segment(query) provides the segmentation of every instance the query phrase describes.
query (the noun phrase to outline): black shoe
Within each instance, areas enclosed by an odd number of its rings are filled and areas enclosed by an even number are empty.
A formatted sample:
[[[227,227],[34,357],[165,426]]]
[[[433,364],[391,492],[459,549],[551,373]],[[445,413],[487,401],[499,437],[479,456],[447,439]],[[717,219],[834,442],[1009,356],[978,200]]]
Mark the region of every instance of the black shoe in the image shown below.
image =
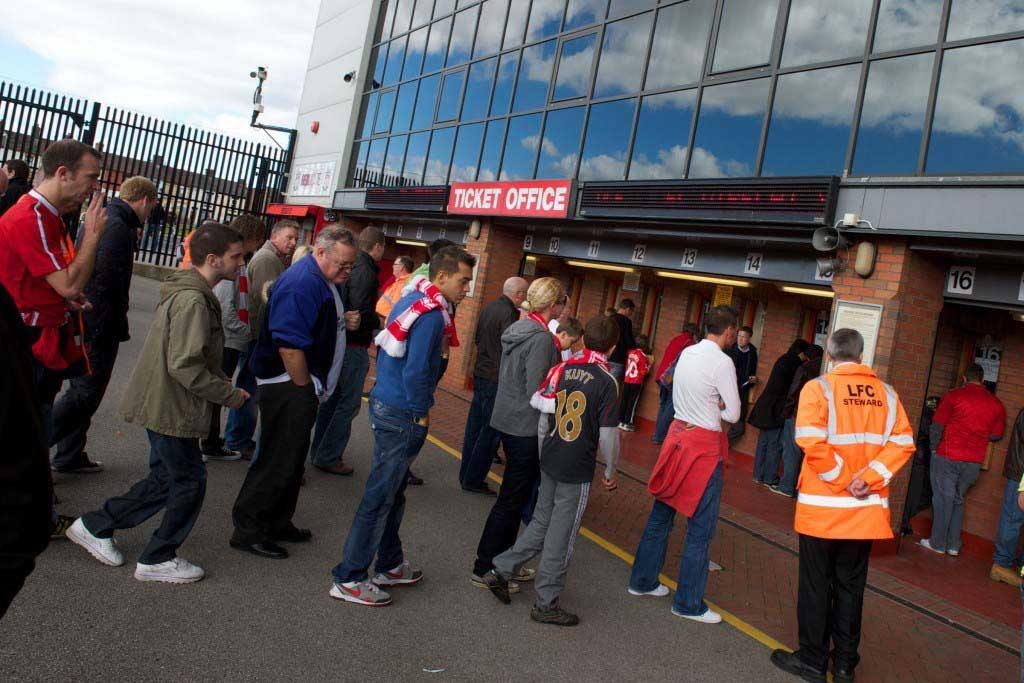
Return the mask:
[[[770,659],[773,664],[784,671],[812,683],[825,683],[826,679],[824,672],[808,664],[801,659],[797,653],[791,653],[781,649],[777,649],[772,652]]]
[[[465,484],[461,486],[462,490],[467,492],[485,495],[488,496],[496,496],[497,492],[490,488],[487,483],[482,483],[478,485],[467,485]]]
[[[424,484],[424,480],[416,475],[410,470],[407,475],[407,484],[414,486],[421,486]]]
[[[289,555],[288,551],[284,548],[271,541],[251,544],[239,543],[233,540],[230,543],[231,547],[262,557],[272,559],[286,559]]]
[[[834,661],[832,670],[833,674],[833,681],[836,683],[852,683],[855,679],[854,673],[855,665],[852,665],[847,662]]]
[[[57,540],[65,538],[66,531],[76,521],[75,517],[64,515],[58,515],[57,521],[51,533],[50,538],[52,540]]]
[[[568,612],[556,605],[546,610],[535,605],[531,608],[530,617],[535,622],[560,626],[573,626],[578,625],[579,619],[577,615]]]
[[[311,530],[292,526],[292,527],[275,534],[275,541],[280,542],[298,543],[307,542],[312,539],[312,535]]]
[[[510,604],[511,600],[509,590],[508,581],[493,569],[483,576],[484,582],[493,595],[504,604]]]

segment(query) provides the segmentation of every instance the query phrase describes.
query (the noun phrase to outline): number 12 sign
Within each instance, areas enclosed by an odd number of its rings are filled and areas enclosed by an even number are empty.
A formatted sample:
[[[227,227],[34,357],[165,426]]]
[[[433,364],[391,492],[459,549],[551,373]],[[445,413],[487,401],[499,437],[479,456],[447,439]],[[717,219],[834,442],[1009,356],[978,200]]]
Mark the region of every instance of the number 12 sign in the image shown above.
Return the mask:
[[[955,265],[950,268],[947,281],[946,292],[949,294],[970,296],[973,292],[973,288],[975,279],[975,266],[969,266]]]

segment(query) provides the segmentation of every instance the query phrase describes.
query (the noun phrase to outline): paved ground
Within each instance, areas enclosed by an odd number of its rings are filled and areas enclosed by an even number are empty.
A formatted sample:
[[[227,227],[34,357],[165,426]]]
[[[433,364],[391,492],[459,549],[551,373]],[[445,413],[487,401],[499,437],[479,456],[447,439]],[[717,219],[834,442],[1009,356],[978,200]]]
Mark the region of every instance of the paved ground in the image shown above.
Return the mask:
[[[527,614],[532,597],[527,591],[506,608],[467,581],[477,538],[489,507],[487,500],[459,492],[455,484],[457,462],[436,445],[428,444],[415,467],[428,485],[411,491],[403,533],[407,554],[428,576],[421,586],[397,590],[394,606],[375,610],[329,600],[329,568],[338,560],[342,540],[361,493],[370,451],[370,434],[362,415],[349,451],[358,474],[350,480],[310,472],[295,521],[314,531],[314,542],[296,547],[288,561],[263,560],[229,549],[230,507],[244,475],[245,463],[211,463],[205,510],[181,554],[207,569],[207,580],[191,586],[141,584],[132,578],[133,565],[108,569],[65,540],[52,544],[0,626],[0,667],[4,680],[218,679],[225,680],[588,680],[786,681],[769,663],[767,647],[729,625],[701,626],[671,616],[668,600],[640,600],[625,594],[629,566],[594,543],[580,539],[563,604],[579,612],[584,623],[575,629],[560,630],[530,623]],[[104,474],[57,478],[64,513],[81,512],[124,490],[145,472],[147,455],[144,432],[117,419],[113,413],[146,331],[157,292],[153,282],[135,279],[131,325],[136,337],[125,348],[110,392],[92,429],[90,452],[107,466]],[[130,561],[137,556],[156,520],[140,528],[117,536]],[[635,491],[622,492],[624,505]]]

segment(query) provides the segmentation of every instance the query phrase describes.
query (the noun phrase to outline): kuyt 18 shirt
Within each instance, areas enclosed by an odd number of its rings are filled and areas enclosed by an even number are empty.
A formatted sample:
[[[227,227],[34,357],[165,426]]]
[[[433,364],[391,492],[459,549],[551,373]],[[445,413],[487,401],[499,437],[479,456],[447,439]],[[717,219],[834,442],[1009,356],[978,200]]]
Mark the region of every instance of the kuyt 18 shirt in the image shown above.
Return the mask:
[[[1003,437],[1006,418],[1005,409],[1001,402],[984,387],[974,382],[948,392],[941,400],[932,421],[944,426],[943,434],[936,451],[939,455],[950,460],[977,463],[984,462],[990,437]]]
[[[567,365],[556,389],[556,410],[549,423],[550,430],[544,440],[541,453],[541,469],[555,480],[564,483],[590,483],[594,475],[601,427],[614,428],[618,423],[618,407],[617,384],[614,378],[596,363]]]
[[[64,237],[66,228],[56,208],[37,191],[31,190],[0,218],[0,281],[11,295],[26,325],[55,327],[63,321],[67,312],[66,302],[45,279],[48,274],[68,268],[69,257]]]

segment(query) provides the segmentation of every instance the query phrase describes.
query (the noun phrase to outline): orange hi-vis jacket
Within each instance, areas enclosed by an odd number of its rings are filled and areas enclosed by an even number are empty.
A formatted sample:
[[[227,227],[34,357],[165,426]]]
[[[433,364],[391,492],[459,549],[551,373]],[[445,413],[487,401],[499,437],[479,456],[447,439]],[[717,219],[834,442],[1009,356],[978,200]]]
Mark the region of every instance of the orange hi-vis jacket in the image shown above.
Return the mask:
[[[859,363],[842,363],[827,374],[807,383],[801,391],[795,425],[796,441],[805,453],[799,483],[794,529],[800,534],[827,539],[892,539],[888,497],[890,480],[914,453],[913,432],[904,409],[892,387],[880,380],[872,369]],[[870,494],[862,499],[854,498],[846,489],[857,476],[870,486]]]

